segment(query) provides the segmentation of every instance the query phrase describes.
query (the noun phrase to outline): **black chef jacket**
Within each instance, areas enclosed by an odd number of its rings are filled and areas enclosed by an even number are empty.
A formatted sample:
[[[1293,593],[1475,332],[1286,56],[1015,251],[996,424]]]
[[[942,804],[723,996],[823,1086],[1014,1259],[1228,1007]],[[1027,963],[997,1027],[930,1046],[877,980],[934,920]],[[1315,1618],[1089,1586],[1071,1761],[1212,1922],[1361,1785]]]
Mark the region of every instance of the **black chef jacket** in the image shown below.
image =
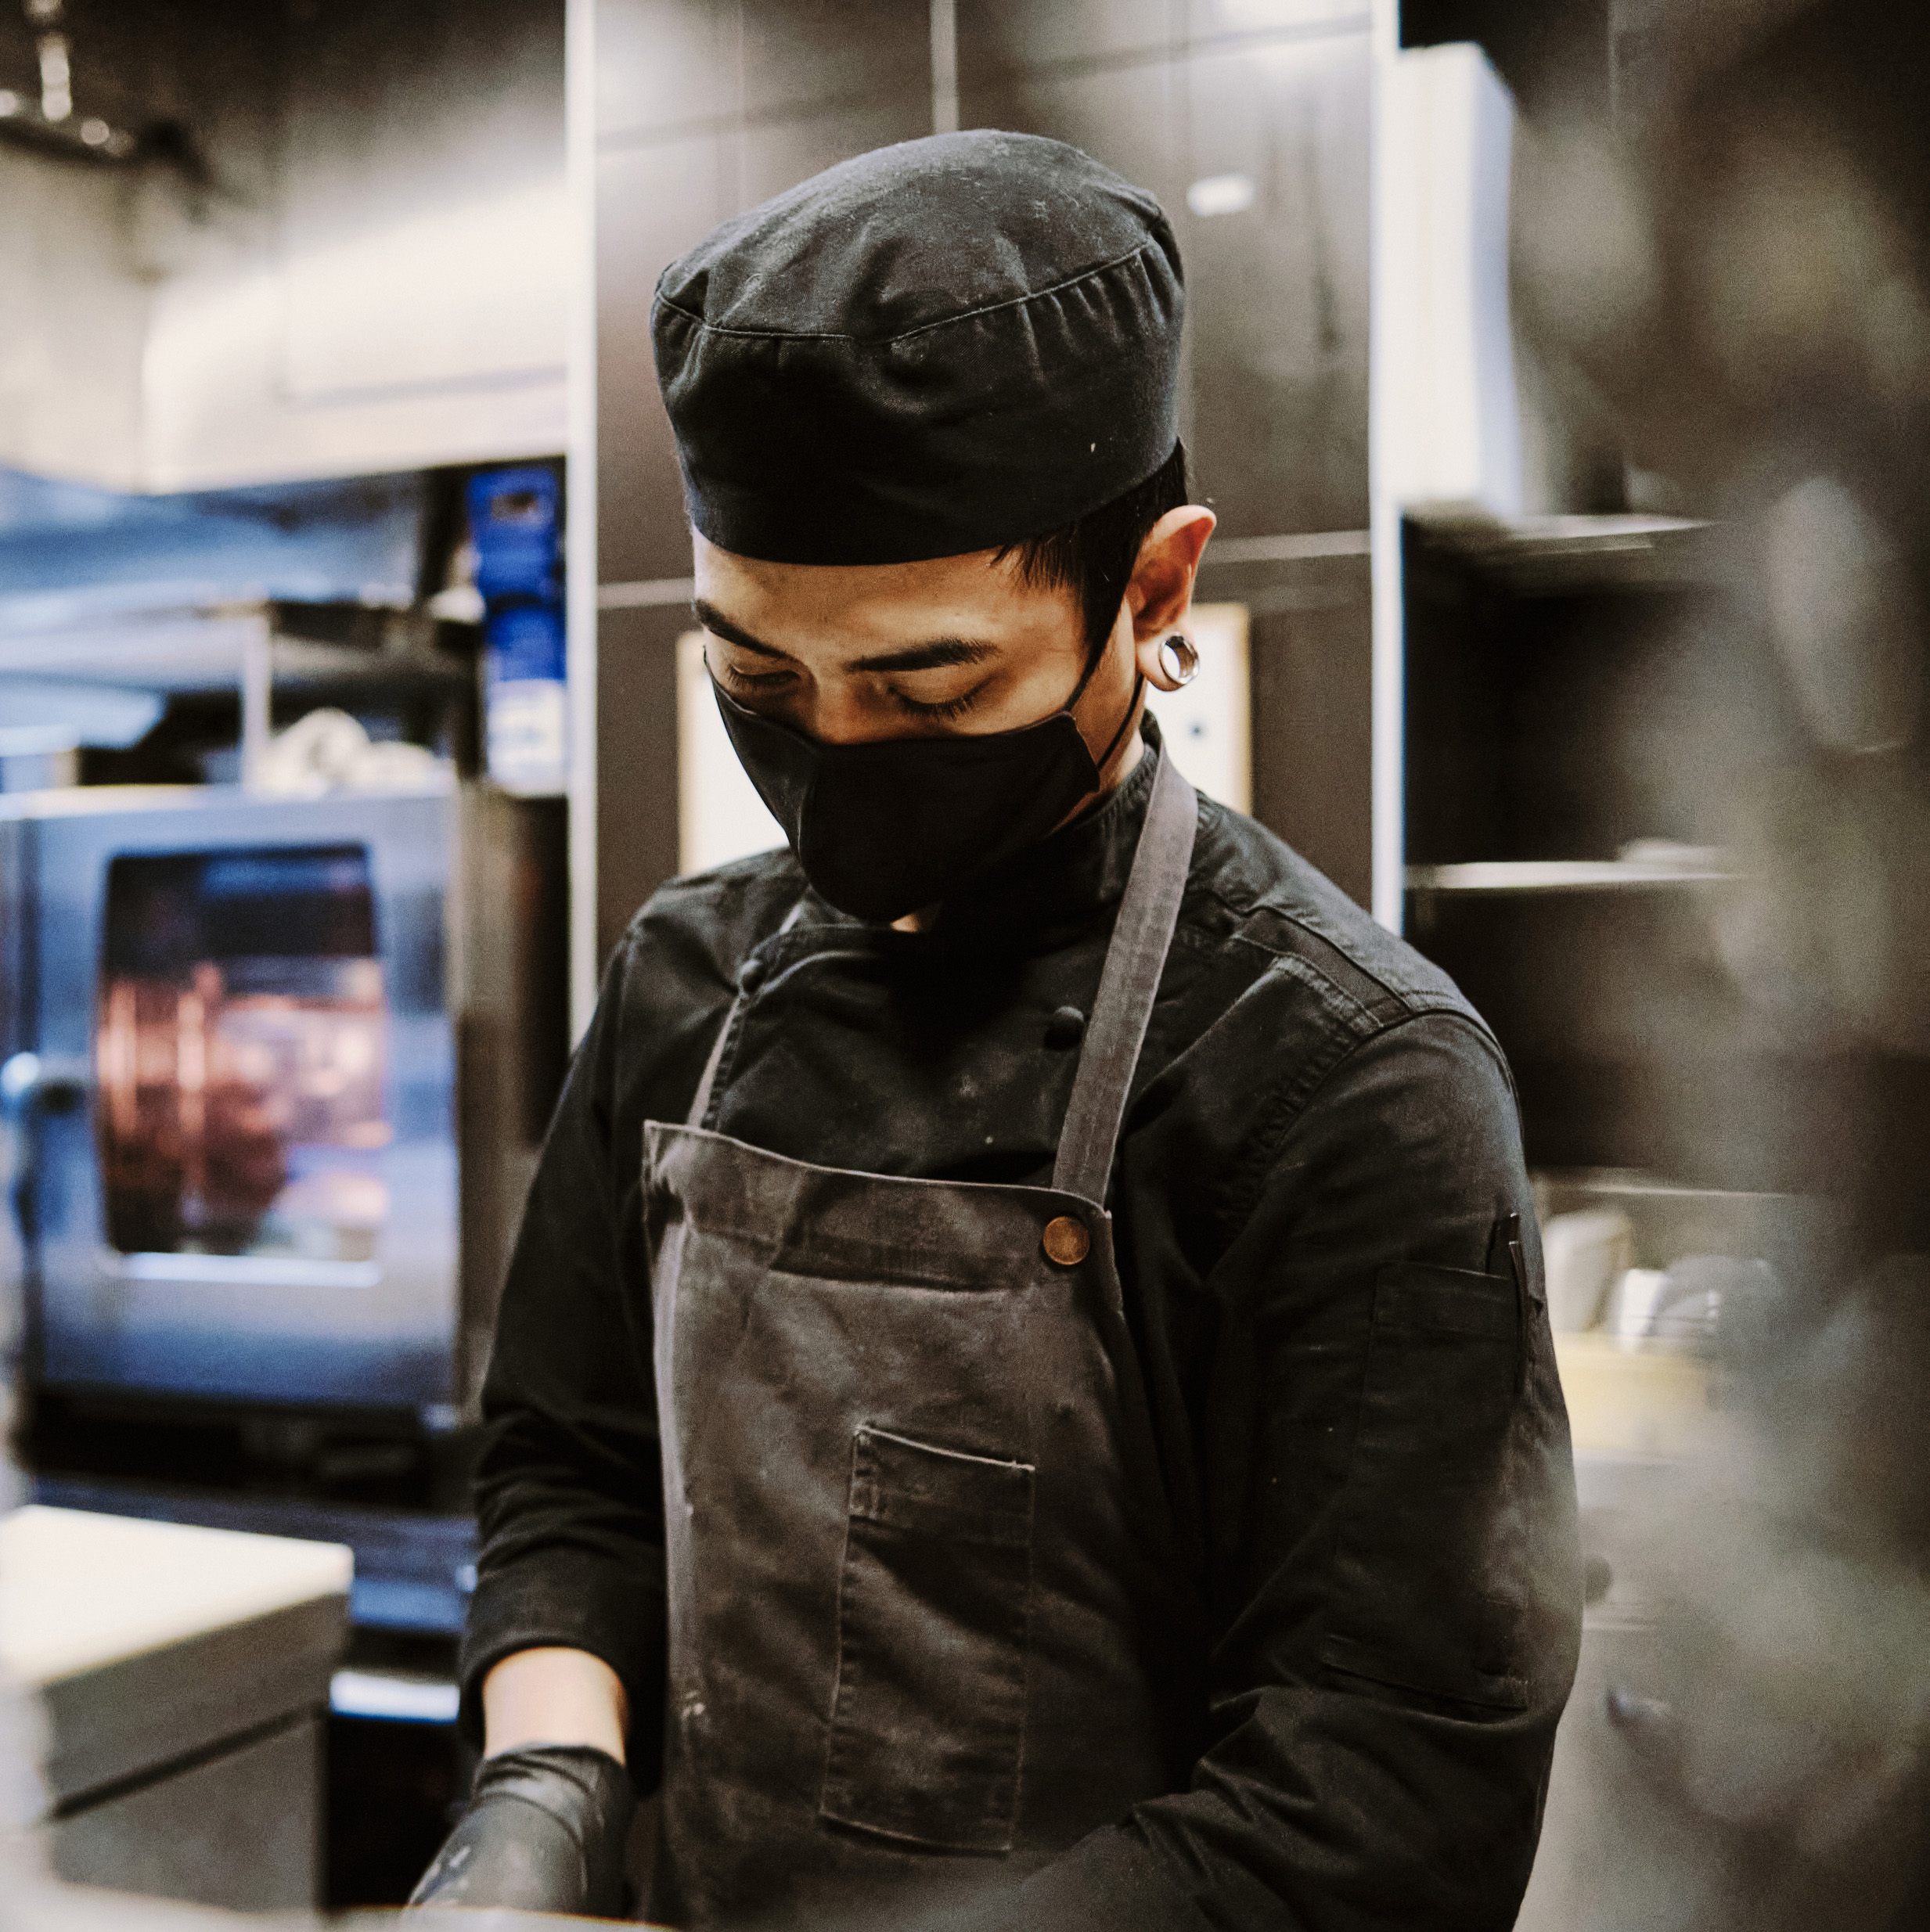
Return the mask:
[[[1055,1919],[1142,1928],[1418,1927],[1500,1932],[1512,1926],[1534,1853],[1554,1732],[1575,1668],[1581,1591],[1567,1426],[1539,1294],[1540,1261],[1510,1076],[1494,1039],[1452,984],[1255,822],[1204,799],[1187,887],[1125,1119],[1111,1200],[1124,1290],[1172,1495],[1204,1611],[1201,1655],[1171,1665],[1200,1688],[1201,1754],[1188,1790],[1140,1804],[1052,1868]],[[644,907],[620,944],[550,1130],[507,1282],[484,1401],[489,1429],[477,1486],[483,1547],[462,1663],[469,1723],[488,1669],[520,1648],[574,1646],[606,1660],[628,1689],[638,1783],[654,1780],[665,1669],[662,1509],[640,1182],[643,1123],[683,1120],[736,986],[751,988],[740,1044],[725,1070],[717,1131],[790,1158],[888,1175],[1046,1185],[1077,1062],[1077,1018],[1090,1009],[1152,785],[1151,754],[1103,806],[982,880],[918,934],[853,922],[811,895],[787,851],[670,883]],[[767,980],[762,946],[802,896],[809,955]],[[1508,1252],[1509,1216],[1520,1216],[1521,1270]]]

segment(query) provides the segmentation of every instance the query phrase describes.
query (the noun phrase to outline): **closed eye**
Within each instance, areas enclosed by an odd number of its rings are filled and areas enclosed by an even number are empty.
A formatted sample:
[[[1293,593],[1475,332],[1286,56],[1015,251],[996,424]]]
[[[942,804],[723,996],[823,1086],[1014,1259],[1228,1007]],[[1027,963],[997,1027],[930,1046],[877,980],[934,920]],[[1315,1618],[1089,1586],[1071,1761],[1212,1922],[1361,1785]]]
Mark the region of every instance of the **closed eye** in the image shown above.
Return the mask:
[[[985,686],[982,685],[955,698],[941,702],[927,702],[915,699],[901,692],[892,691],[894,700],[909,714],[922,718],[948,722],[965,716],[977,703]]]
[[[785,671],[754,674],[743,672],[733,665],[726,664],[722,667],[726,682],[733,687],[747,691],[773,689],[792,682],[794,674]]]

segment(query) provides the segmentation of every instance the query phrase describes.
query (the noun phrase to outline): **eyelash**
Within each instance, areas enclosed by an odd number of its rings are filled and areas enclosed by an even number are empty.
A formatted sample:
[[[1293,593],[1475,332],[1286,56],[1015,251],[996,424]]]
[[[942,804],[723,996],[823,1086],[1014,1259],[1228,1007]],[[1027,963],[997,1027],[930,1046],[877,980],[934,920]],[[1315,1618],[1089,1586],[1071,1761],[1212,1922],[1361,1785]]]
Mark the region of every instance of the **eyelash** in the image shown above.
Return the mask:
[[[934,703],[920,701],[895,691],[891,694],[902,711],[920,719],[951,722],[967,714],[977,704],[982,686],[947,701]],[[790,682],[791,674],[783,671],[762,674],[747,674],[727,664],[724,667],[727,682],[746,691],[771,691]]]
[[[961,718],[974,707],[981,692],[976,689],[955,699],[937,703],[923,703],[898,693],[891,693],[898,703],[906,711],[920,718],[949,721]]]
[[[723,667],[727,682],[746,689],[769,689],[789,682],[791,674],[783,671],[755,675],[745,673],[727,664]]]

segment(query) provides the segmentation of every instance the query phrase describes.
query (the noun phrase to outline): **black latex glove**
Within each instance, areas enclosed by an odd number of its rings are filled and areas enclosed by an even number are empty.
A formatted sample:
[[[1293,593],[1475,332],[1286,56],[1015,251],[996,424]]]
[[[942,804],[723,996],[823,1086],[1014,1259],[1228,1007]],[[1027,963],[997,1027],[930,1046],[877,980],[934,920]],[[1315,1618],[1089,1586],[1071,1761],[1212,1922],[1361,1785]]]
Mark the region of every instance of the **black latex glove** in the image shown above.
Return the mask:
[[[623,1912],[625,1841],[636,1804],[626,1768],[606,1752],[587,1746],[535,1745],[488,1758],[479,1768],[468,1808],[408,1901],[412,1907],[499,1908],[612,1917]]]

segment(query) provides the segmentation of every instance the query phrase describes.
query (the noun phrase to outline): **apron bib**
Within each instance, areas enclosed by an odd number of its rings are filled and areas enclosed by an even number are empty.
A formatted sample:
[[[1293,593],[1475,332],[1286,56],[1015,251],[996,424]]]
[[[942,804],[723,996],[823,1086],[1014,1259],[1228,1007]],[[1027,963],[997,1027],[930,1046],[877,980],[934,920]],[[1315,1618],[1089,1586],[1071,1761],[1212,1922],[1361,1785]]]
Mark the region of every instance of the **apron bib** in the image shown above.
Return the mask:
[[[661,1814],[649,1916],[678,1927],[813,1925],[909,1893],[920,1903],[1013,1883],[1142,1799],[1184,1786],[1194,1727],[1167,1689],[1192,1621],[1103,1207],[1124,1106],[1174,926],[1194,839],[1196,795],[1163,754],[1079,1062],[1050,1187],[942,1182],[836,1171],[776,1156],[701,1128],[736,1008],[721,1031],[686,1125],[646,1125],[645,1196],[665,1506],[668,1647]]]

